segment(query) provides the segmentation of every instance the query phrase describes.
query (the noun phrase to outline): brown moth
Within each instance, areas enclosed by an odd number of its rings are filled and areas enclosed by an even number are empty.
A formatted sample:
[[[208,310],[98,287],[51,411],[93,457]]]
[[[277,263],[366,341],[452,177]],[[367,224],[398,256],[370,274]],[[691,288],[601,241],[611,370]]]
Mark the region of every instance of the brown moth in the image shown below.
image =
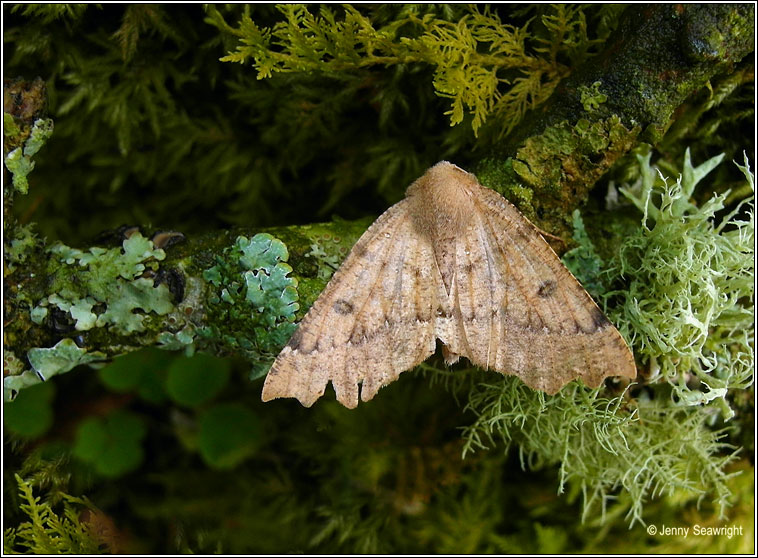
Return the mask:
[[[552,395],[576,378],[595,388],[608,376],[636,377],[635,361],[625,341],[531,223],[501,195],[480,185],[475,176],[444,160],[429,169],[407,189],[406,198],[383,213],[360,238],[274,362],[266,378],[262,394],[263,401],[292,396],[308,408],[324,393],[327,382],[332,381],[338,401],[348,408],[357,407],[359,392],[363,402],[372,399],[379,389],[433,354],[439,338],[447,364],[464,356],[477,366],[507,374],[515,374],[529,386]]]

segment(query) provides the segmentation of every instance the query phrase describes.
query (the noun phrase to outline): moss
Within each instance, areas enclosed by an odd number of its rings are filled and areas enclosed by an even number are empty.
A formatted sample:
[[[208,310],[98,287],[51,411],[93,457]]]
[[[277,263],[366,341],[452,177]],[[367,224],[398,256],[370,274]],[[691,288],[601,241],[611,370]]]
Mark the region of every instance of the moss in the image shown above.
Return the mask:
[[[436,7],[406,6],[398,10],[393,20],[380,26],[360,10],[346,4],[341,11],[322,6],[317,15],[301,4],[277,6],[284,18],[270,28],[258,26],[246,11],[237,28],[230,27],[216,9],[209,11],[213,23],[239,40],[236,51],[224,57],[223,61],[244,63],[252,59],[259,79],[269,78],[276,72],[318,72],[331,75],[347,72],[360,72],[373,66],[425,64],[434,68],[433,85],[437,95],[450,100],[449,115],[451,126],[467,121],[476,133],[490,117],[498,134],[505,134],[516,126],[527,110],[548,98],[569,69],[560,61],[567,56],[575,63],[594,54],[585,20],[585,7],[556,5],[538,13],[536,29],[531,29],[529,23],[520,28],[504,25],[496,11],[474,7],[448,8],[453,14]],[[599,27],[602,42],[610,31],[610,19],[619,17],[617,12],[606,13],[606,25]]]
[[[577,246],[564,254],[562,260],[565,265],[580,282],[585,289],[596,299],[607,291],[603,272],[605,265],[602,259],[596,251],[594,246],[587,233],[579,210],[574,210],[572,215],[574,231],[573,239]]]
[[[477,174],[484,185],[491,187],[516,203],[525,216],[545,229],[564,233],[568,232],[569,216],[578,203],[586,199],[593,183],[619,156],[630,148],[639,132],[639,128],[626,129],[618,116],[614,115],[607,118],[599,119],[580,118],[573,126],[566,121],[547,127],[541,134],[529,137],[517,151],[515,156],[504,163],[494,159],[486,159],[479,166]]]
[[[4,533],[4,552],[11,554],[29,553],[36,554],[99,554],[108,549],[89,524],[83,522],[79,517],[84,517],[83,510],[96,511],[90,502],[85,499],[65,495],[63,514],[58,516],[48,502],[41,502],[41,496],[34,497],[32,484],[15,474],[21,500],[20,509],[29,518],[17,527],[6,529]]]

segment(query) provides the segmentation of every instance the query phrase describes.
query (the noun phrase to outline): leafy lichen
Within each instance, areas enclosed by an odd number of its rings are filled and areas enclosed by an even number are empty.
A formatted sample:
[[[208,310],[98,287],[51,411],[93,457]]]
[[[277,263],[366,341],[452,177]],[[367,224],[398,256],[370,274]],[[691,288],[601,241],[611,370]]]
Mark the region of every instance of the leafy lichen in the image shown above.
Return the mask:
[[[12,375],[4,377],[4,400],[9,401],[13,399],[20,389],[48,380],[52,376],[67,372],[79,365],[105,359],[106,355],[97,351],[89,352],[85,349],[79,348],[73,340],[67,338],[59,341],[55,346],[47,348],[33,348],[28,351],[27,358],[32,368],[17,375]]]
[[[110,248],[92,247],[86,252],[57,243],[49,251],[58,258],[51,258],[52,294],[39,302],[31,311],[32,320],[37,323],[45,318],[45,308],[55,307],[69,315],[77,331],[87,331],[97,327],[110,327],[117,333],[126,335],[146,330],[145,321],[150,314],[166,315],[174,308],[170,291],[164,283],[154,287],[154,280],[142,276],[147,270],[154,271],[165,256],[163,249],[156,249],[151,241],[137,232],[123,241],[122,248]]]
[[[32,158],[46,142],[52,134],[53,130],[53,121],[50,119],[38,119],[33,124],[30,135],[26,140],[23,147],[19,147],[9,152],[5,158],[5,164],[7,168],[12,174],[14,187],[17,192],[25,195],[28,191],[28,181],[27,176],[34,168],[34,163]],[[12,134],[17,128],[9,130]]]
[[[206,307],[217,325],[206,328],[199,333],[209,339],[247,355],[256,364],[278,351],[295,330],[294,320],[298,307],[298,280],[291,276],[292,269],[286,262],[289,257],[286,245],[270,234],[261,233],[250,238],[238,236],[233,246],[225,249],[223,255],[216,258],[216,264],[203,272],[203,277],[213,289],[207,297]]]

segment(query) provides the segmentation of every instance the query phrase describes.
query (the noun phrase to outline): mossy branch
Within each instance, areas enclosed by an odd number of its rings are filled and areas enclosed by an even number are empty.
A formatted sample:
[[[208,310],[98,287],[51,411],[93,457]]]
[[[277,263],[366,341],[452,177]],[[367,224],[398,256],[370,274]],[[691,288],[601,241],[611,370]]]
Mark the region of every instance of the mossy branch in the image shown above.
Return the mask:
[[[572,211],[584,201],[595,182],[621,157],[641,141],[656,144],[673,121],[674,111],[692,94],[708,84],[713,77],[730,69],[753,49],[754,25],[754,6],[729,4],[695,5],[632,5],[624,11],[617,30],[600,54],[577,67],[538,110],[530,112],[519,127],[500,144],[492,148],[493,160],[481,161],[482,170],[494,174],[490,183],[508,197],[519,199],[519,192],[526,187],[534,191],[522,208],[529,217],[538,219],[544,229],[565,237],[570,234]]]

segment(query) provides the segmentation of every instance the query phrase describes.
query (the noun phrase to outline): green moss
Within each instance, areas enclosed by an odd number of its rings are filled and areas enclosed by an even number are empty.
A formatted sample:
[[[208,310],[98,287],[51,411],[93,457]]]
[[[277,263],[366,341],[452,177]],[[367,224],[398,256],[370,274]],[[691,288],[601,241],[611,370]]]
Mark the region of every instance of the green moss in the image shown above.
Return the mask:
[[[579,210],[574,210],[572,215],[574,230],[573,239],[578,246],[566,252],[561,259],[566,266],[595,300],[607,291],[603,275],[604,262],[597,252],[585,229]]]
[[[316,72],[331,76],[352,72],[360,72],[374,66],[424,64],[434,68],[432,83],[437,95],[450,100],[449,115],[451,126],[467,121],[476,133],[490,117],[501,135],[514,128],[528,109],[546,100],[569,70],[560,60],[567,56],[575,62],[592,56],[583,7],[558,5],[538,12],[534,31],[527,23],[521,28],[503,24],[497,12],[476,7],[444,8],[409,5],[398,10],[393,19],[382,24],[374,21],[360,10],[349,5],[340,10],[322,6],[316,15],[303,5],[283,5],[277,7],[284,18],[271,28],[260,27],[244,12],[237,29],[229,26],[215,8],[209,12],[212,23],[239,40],[236,51],[224,57],[223,61],[245,63],[252,59],[259,79],[269,78],[276,72]],[[601,43],[610,31],[609,25],[599,27]],[[619,15],[605,14],[609,19]]]
[[[635,132],[624,127],[617,115],[605,119],[592,122],[581,118],[573,128],[566,122],[548,127],[541,135],[530,137],[518,151],[512,165],[519,178],[527,184],[540,190],[555,191],[556,186],[572,181],[573,177],[585,177],[592,169],[603,162],[589,159],[599,157],[615,160],[615,153],[626,152]]]
[[[49,503],[38,496],[34,496],[32,484],[16,474],[15,479],[18,486],[20,501],[20,509],[26,516],[28,520],[13,528],[9,528],[4,531],[4,552],[8,554],[99,554],[104,552],[105,548],[92,528],[81,521],[81,515],[84,510],[96,511],[93,505],[85,499],[64,495],[64,506],[62,515],[57,515]]]

